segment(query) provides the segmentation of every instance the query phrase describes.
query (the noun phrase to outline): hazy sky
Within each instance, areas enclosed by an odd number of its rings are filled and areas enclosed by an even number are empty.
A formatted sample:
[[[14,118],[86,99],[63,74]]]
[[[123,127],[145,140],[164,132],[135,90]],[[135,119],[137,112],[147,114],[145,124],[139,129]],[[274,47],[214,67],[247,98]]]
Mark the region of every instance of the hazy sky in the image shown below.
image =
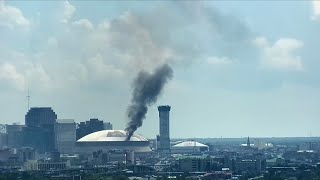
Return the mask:
[[[0,1],[0,123],[24,122],[24,116],[27,110],[27,89],[30,88],[31,106],[51,106],[60,118],[73,118],[77,121],[84,121],[94,117],[112,122],[115,129],[124,129],[127,121],[126,110],[130,100],[131,82],[140,69],[149,70],[167,61],[174,69],[174,78],[169,82],[157,104],[150,108],[143,127],[137,132],[151,139],[158,133],[158,120],[157,105],[167,104],[171,105],[171,137],[230,137],[253,136],[320,136],[320,45],[320,1],[274,1],[270,2],[236,1],[180,1],[176,2],[164,1],[139,1],[135,2],[89,1]]]

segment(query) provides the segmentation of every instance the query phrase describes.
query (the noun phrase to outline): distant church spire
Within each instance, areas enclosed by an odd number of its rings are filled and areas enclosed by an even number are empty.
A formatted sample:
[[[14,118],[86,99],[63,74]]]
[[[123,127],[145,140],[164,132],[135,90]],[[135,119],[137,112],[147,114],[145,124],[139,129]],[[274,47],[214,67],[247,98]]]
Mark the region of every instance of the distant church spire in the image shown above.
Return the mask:
[[[247,147],[250,147],[250,140],[248,135],[247,143]]]

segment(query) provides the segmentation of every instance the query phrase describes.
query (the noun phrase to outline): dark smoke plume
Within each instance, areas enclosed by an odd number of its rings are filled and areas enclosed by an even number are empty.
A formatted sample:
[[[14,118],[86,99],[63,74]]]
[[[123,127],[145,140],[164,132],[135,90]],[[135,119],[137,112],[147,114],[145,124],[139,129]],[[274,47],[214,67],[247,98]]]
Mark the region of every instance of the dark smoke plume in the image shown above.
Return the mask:
[[[173,77],[173,70],[167,63],[155,69],[154,73],[149,73],[145,71],[140,71],[133,83],[133,90],[131,102],[127,110],[127,114],[129,119],[129,121],[125,130],[127,133],[127,140],[129,140],[133,134],[138,128],[142,126],[143,120],[145,119],[147,111],[148,111],[148,107],[156,102],[159,95],[160,95],[163,88],[167,81]]]

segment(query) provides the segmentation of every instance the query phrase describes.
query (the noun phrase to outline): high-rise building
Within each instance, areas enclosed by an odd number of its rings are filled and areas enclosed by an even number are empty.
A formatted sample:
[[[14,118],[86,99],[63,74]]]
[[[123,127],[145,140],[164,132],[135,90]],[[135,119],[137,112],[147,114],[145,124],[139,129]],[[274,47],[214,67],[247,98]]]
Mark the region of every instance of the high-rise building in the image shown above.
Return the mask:
[[[104,125],[104,130],[113,130],[113,125],[109,122],[105,122]]]
[[[68,153],[73,153],[76,140],[76,124],[74,120],[72,119],[58,119],[54,126],[55,140],[55,148],[61,153],[67,154]]]
[[[38,126],[45,124],[52,124],[52,125],[56,122],[57,116],[55,112],[53,111],[51,107],[32,107],[27,113],[25,116],[25,124],[27,127]]]
[[[6,131],[7,127],[7,124],[0,124],[0,133],[7,133],[7,129]]]
[[[7,146],[7,137],[6,126],[8,125],[4,124],[0,124],[0,149],[1,149]]]
[[[170,136],[169,119],[169,114],[171,107],[167,105],[165,106],[158,106],[159,116],[159,122],[160,134],[159,141],[160,139],[159,148],[157,148],[161,150],[165,150],[169,151],[170,149]]]
[[[23,128],[23,145],[27,147],[31,147],[35,149],[41,154],[54,151],[55,147],[54,146],[54,125],[40,125],[42,126],[27,127]]]
[[[4,149],[2,148],[7,147],[8,143],[7,145],[7,134],[5,133],[1,133],[0,131],[0,149]]]
[[[57,116],[55,112],[53,111],[51,107],[34,107],[29,110],[25,116],[25,120],[26,126],[23,130],[23,140],[24,146],[29,146],[34,148],[40,153],[51,152],[55,149],[54,144],[55,146],[54,124],[56,122]]]
[[[23,144],[23,133],[22,131],[25,126],[23,125],[14,124],[12,125],[7,125],[6,127],[7,139],[7,143],[8,147],[17,148],[22,146]]]
[[[78,125],[76,132],[77,140],[89,134],[97,131],[106,130],[106,128],[111,128],[110,130],[112,129],[112,125],[111,123],[104,123],[103,121],[96,118],[93,118],[88,121],[84,122],[80,122]]]

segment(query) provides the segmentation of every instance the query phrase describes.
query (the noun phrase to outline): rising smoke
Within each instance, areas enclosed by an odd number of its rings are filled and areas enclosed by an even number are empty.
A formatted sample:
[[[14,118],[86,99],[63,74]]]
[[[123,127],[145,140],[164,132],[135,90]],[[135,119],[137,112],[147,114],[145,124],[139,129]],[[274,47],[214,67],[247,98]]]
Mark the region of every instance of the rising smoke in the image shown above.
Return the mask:
[[[173,77],[173,70],[167,63],[155,69],[154,73],[149,73],[145,71],[140,71],[135,79],[133,83],[133,89],[131,103],[127,109],[127,113],[129,121],[125,130],[127,133],[127,140],[129,140],[133,134],[138,128],[142,126],[143,120],[145,119],[147,111],[148,111],[148,107],[156,102],[158,97],[161,93],[164,86],[167,82],[169,80]]]

